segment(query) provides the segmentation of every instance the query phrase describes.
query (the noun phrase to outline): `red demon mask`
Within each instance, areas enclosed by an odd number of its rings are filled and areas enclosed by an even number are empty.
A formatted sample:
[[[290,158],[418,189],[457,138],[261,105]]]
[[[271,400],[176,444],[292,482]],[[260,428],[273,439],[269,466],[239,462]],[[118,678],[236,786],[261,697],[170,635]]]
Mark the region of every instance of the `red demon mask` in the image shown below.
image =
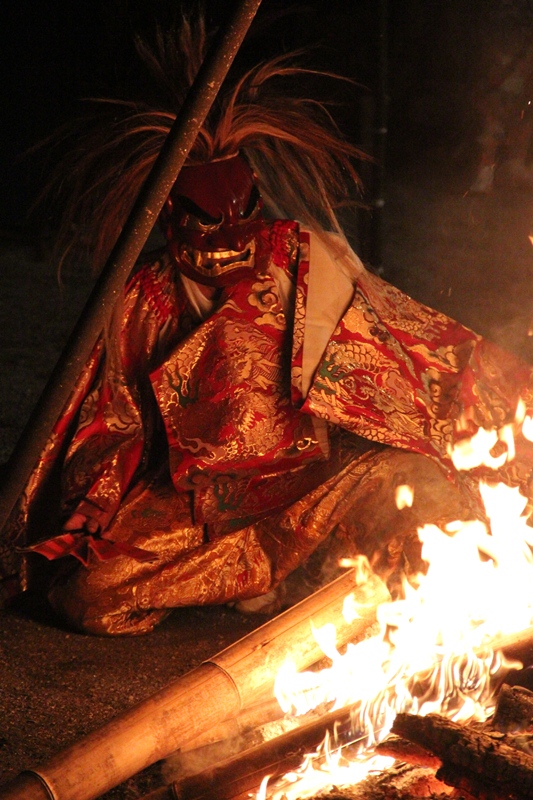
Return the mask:
[[[184,166],[162,211],[161,219],[170,250],[182,272],[197,282],[210,286],[223,286],[234,282],[261,264],[265,255],[265,222],[262,212],[262,203],[251,168],[241,155],[196,166]]]

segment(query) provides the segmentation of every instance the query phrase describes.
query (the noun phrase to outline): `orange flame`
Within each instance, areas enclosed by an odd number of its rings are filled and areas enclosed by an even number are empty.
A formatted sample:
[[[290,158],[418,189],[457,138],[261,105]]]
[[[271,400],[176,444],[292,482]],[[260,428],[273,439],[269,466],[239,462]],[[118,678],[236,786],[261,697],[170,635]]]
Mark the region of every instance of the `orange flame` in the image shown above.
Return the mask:
[[[398,711],[424,715],[434,711],[457,721],[485,720],[495,711],[495,689],[503,673],[515,666],[491,646],[497,637],[527,629],[533,622],[533,532],[523,515],[527,501],[517,489],[480,483],[480,490],[491,525],[490,533],[481,521],[457,522],[446,526],[444,530],[429,524],[419,530],[423,558],[429,568],[412,583],[405,582],[403,598],[383,605],[378,609],[379,633],[355,645],[349,644],[341,656],[336,646],[334,625],[327,625],[313,633],[332,665],[322,671],[298,673],[294,665],[287,661],[276,679],[275,692],[284,711],[299,716],[324,703],[330,710],[351,704],[353,742],[358,742],[359,751],[350,746],[350,760],[330,735],[317,753],[309,756],[299,772],[287,775],[268,790],[265,783],[263,798],[305,798],[334,785],[354,785],[374,770],[387,768],[393,761],[373,754],[373,746],[387,735]],[[471,439],[463,441],[451,455],[457,470],[469,469],[482,464],[497,468],[515,455],[514,434],[517,430],[533,442],[533,418],[527,416],[523,402],[518,407],[515,422],[498,431],[480,429]],[[396,502],[400,509],[412,504],[412,490],[404,485],[396,490]],[[345,600],[345,616],[358,615],[354,597]],[[361,581],[369,567],[365,560],[357,559]],[[497,457],[491,452],[498,441],[506,445]],[[354,566],[354,559],[343,560],[343,566]]]

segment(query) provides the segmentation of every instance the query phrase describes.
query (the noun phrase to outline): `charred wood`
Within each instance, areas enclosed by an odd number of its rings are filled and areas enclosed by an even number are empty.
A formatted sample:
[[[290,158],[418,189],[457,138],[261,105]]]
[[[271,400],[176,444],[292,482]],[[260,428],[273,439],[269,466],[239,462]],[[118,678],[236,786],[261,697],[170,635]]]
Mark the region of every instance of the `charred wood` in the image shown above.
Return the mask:
[[[391,757],[398,761],[404,761],[414,766],[428,767],[436,771],[442,764],[441,759],[425,748],[405,738],[399,736],[391,735],[382,742],[377,745],[375,749],[378,754],[384,756]]]
[[[461,725],[434,714],[423,717],[407,714],[398,714],[392,728],[392,732],[428,750],[443,762],[436,774],[437,778],[449,785],[483,800],[523,800],[533,797],[533,756],[515,749],[504,741],[505,736],[496,732],[492,734]]]
[[[495,714],[491,723],[491,727],[504,733],[529,730],[533,725],[533,692],[521,686],[509,686],[505,684],[502,687],[499,695]]]
[[[450,800],[454,790],[437,780],[432,769],[411,766],[406,764],[399,764],[378,775],[371,776],[359,784],[351,787],[334,787],[327,791],[316,794],[312,800],[413,800],[417,798],[424,798],[434,800]]]

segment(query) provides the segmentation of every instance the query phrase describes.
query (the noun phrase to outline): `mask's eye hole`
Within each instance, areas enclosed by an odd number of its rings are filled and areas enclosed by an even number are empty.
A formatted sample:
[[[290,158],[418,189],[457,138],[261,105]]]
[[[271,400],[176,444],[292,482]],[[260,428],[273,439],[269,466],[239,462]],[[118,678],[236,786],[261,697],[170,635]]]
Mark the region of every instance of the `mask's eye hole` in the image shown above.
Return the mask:
[[[252,188],[246,209],[241,214],[242,220],[248,222],[257,217],[261,209],[261,197],[258,188],[254,185]]]
[[[207,231],[215,230],[221,226],[224,220],[224,215],[222,212],[218,218],[214,217],[200,207],[189,198],[179,195],[177,198],[182,208],[186,213],[182,223],[183,227],[191,228],[196,230]]]

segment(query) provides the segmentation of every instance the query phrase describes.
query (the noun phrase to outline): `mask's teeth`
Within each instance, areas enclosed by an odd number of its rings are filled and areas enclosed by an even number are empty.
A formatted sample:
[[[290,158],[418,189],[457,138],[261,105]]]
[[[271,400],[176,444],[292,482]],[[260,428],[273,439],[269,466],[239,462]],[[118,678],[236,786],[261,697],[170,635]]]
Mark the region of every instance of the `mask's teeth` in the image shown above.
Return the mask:
[[[234,251],[230,250],[224,251],[204,251],[193,248],[186,244],[183,244],[180,249],[182,258],[197,269],[200,274],[209,275],[216,275],[226,271],[242,267],[252,267],[254,259],[256,246],[255,240],[252,239],[245,250],[241,251]]]

